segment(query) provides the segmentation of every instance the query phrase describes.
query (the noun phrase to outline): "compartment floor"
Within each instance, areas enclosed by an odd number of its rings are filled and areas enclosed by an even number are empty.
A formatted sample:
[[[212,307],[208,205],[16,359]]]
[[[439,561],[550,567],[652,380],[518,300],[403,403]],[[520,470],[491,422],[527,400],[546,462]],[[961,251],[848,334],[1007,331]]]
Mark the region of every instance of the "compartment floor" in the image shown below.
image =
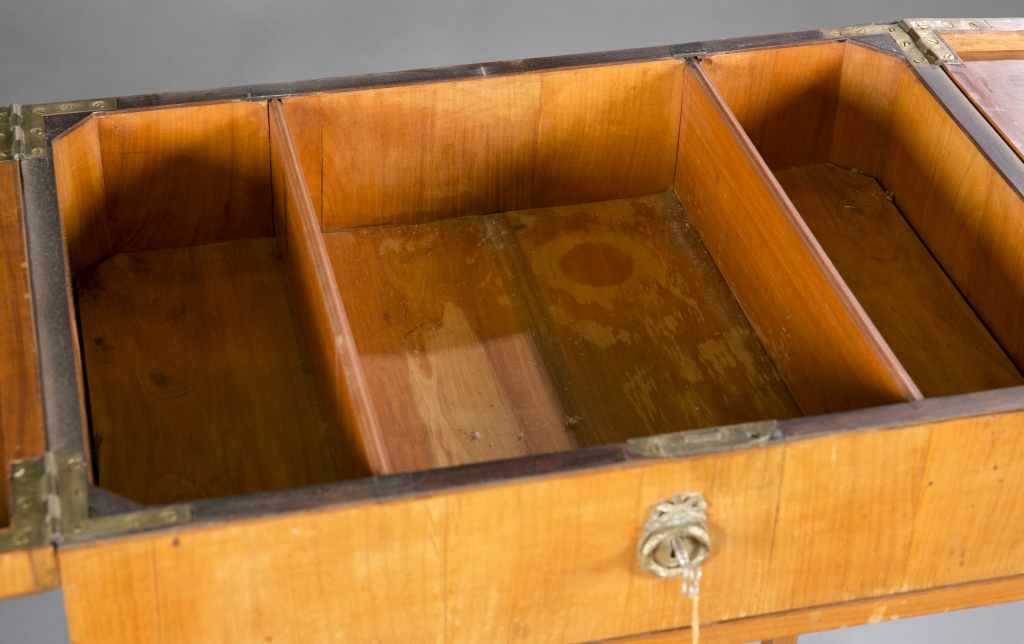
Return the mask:
[[[301,486],[334,480],[337,476],[310,370],[303,362],[275,239],[262,238],[175,249],[119,254],[81,275],[76,281],[94,446],[101,486],[141,503],[164,503]]]
[[[774,174],[857,299],[922,392],[926,397],[950,395],[1024,384],[1024,379],[984,326],[877,181],[867,176],[826,163],[787,169]]]
[[[673,192],[643,197],[452,219],[418,225],[365,228],[324,235],[392,461],[401,470],[476,462],[624,440],[629,437],[756,420],[797,416],[800,412]]]

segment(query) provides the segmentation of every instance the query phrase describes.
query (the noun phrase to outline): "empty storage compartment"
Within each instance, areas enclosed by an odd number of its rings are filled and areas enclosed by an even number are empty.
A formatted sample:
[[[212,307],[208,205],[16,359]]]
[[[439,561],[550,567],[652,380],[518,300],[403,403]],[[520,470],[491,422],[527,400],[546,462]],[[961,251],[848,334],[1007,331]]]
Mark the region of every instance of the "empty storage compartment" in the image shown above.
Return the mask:
[[[709,57],[701,66],[790,201],[845,282],[924,395],[941,396],[1024,384],[1019,369],[1024,363],[1024,261],[1019,241],[1024,230],[1024,206],[1017,195],[929,92],[902,57],[888,55],[854,43],[830,42],[786,48],[721,54]]]
[[[266,103],[233,103],[94,115],[54,141],[54,155],[59,201],[78,318],[95,480],[100,486],[141,503],[162,503],[299,486],[335,480],[350,475],[349,460],[339,451],[306,358],[283,262],[274,233]]]
[[[773,202],[765,178],[749,160],[736,160],[737,134],[727,129],[710,133],[712,151],[680,140],[680,135],[721,114],[696,112],[686,101],[698,72],[680,60],[656,61],[292,97],[270,104],[274,164],[301,175],[284,206],[285,251],[309,254],[309,275],[332,301],[321,319],[325,327],[322,362],[348,378],[354,444],[363,448],[370,471],[395,472],[506,458],[695,428],[836,411],[903,401],[920,396],[914,384],[816,248]],[[736,191],[710,191],[697,206],[729,218],[746,210],[761,213],[779,244],[765,249],[766,230],[733,229],[729,234],[759,250],[755,254],[707,252],[705,232],[676,196],[681,172],[703,187],[735,182]]]

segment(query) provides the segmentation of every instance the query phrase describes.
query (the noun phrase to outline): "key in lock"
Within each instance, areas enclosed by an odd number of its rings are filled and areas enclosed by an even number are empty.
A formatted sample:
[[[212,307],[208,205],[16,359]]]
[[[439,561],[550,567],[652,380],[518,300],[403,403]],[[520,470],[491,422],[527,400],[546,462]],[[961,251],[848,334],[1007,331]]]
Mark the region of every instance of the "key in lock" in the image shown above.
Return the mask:
[[[706,502],[700,493],[686,493],[658,503],[652,510],[643,530],[638,549],[638,556],[644,569],[657,576],[665,578],[693,575],[710,554],[711,544],[706,527]]]

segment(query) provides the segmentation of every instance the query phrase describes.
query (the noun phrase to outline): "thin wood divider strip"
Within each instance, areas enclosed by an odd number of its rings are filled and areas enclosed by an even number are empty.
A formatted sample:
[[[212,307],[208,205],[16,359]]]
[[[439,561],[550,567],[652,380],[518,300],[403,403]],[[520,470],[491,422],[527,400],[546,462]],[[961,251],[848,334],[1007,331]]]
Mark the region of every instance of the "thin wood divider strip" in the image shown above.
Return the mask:
[[[326,398],[325,403],[339,424],[333,429],[345,432],[344,440],[335,449],[348,450],[352,475],[390,473],[391,465],[381,439],[379,424],[368,391],[345,310],[321,234],[317,216],[304,182],[301,169],[281,101],[270,101],[272,162],[275,172],[284,174],[284,230],[278,230],[277,235],[286,237],[281,245],[296,303],[312,359],[321,366],[320,387]],[[339,470],[345,471],[343,452],[339,457]],[[277,221],[280,213],[274,213]]]
[[[804,413],[810,415],[923,398],[919,390],[846,285],[699,64],[690,63],[685,78],[675,190],[706,245]]]

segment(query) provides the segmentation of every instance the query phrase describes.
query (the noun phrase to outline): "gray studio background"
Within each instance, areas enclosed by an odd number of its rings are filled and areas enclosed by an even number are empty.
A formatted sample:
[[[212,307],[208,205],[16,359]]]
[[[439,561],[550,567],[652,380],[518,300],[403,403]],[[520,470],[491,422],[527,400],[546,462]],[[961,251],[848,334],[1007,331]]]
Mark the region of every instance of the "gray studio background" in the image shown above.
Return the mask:
[[[322,0],[179,0],[134,3],[127,0],[6,0],[0,4],[0,104],[15,102],[26,104],[292,80],[614,49],[894,20],[900,17],[987,17],[1024,15],[1021,0],[902,1],[870,0],[780,0],[754,3],[735,0],[589,0],[527,0],[492,2],[385,0],[353,2]],[[1024,602],[803,636],[800,641],[807,644],[926,642],[938,644],[958,642],[1024,643],[1024,606]],[[60,591],[0,603],[0,643],[66,643],[68,639]]]

